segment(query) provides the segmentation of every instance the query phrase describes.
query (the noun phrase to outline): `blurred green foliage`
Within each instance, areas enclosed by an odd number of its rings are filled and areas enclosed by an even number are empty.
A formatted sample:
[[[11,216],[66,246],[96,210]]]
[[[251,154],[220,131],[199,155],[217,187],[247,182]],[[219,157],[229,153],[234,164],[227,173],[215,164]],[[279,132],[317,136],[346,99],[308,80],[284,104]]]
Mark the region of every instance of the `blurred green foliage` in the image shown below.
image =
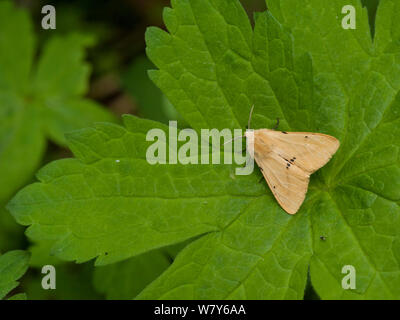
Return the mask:
[[[49,140],[62,148],[65,144],[64,133],[84,127],[96,121],[117,121],[113,114],[95,102],[84,97],[89,87],[90,66],[84,61],[85,48],[94,42],[90,36],[75,33],[64,36],[53,36],[43,43],[37,55],[37,37],[33,31],[34,24],[27,11],[16,7],[9,1],[1,1],[0,6],[0,174],[1,178],[0,195],[0,250],[5,251],[13,248],[18,243],[17,234],[21,237],[20,228],[15,225],[4,210],[4,205],[15,192],[25,184],[33,180],[33,175],[42,163]],[[3,236],[9,235],[10,239]]]

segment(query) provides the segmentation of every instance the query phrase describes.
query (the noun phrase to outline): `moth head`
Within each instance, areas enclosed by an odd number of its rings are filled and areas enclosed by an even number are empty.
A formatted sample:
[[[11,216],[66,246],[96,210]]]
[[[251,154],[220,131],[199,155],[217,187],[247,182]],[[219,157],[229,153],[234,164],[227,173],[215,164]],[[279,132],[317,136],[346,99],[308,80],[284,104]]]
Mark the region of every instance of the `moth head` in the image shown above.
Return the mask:
[[[253,157],[254,155],[254,130],[246,130],[245,134],[244,135],[246,138],[246,143],[247,149],[251,156]]]
[[[244,134],[244,138],[245,136],[247,140],[252,139],[254,139],[254,130],[252,129],[247,129]]]

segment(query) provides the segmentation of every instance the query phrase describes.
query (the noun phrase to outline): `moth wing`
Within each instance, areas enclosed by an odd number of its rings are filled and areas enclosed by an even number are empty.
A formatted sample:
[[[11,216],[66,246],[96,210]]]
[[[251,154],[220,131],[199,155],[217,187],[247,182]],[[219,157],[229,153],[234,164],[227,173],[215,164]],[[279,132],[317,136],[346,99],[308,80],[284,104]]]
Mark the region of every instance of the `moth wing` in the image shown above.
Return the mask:
[[[290,214],[295,214],[299,209],[305,198],[307,192],[309,181],[309,174],[300,168],[295,166],[287,167],[287,162],[281,157],[278,154],[261,150],[255,150],[255,158],[257,165],[261,168],[263,175],[269,186],[274,196],[283,209]]]
[[[339,148],[340,143],[336,138],[329,135],[319,133],[297,132],[284,132],[265,129],[263,130],[258,130],[257,136],[263,138],[270,147],[271,151],[279,155],[283,158],[289,161],[294,165],[299,167],[311,174],[321,168],[329,161]]]

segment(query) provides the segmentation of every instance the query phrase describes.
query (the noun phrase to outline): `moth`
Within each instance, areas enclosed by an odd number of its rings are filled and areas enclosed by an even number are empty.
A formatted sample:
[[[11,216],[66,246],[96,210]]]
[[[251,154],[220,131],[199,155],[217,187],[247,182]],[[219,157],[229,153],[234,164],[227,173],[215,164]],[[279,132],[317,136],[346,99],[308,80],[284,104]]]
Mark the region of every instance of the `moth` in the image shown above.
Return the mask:
[[[334,137],[326,134],[305,132],[291,132],[279,131],[268,129],[261,129],[259,130],[249,130],[245,133],[249,153],[253,156],[275,198],[282,208],[289,214],[293,214],[297,213],[303,202],[307,193],[310,175],[325,165],[329,161],[339,148],[340,142]],[[250,129],[250,124],[253,107],[250,113],[248,128]]]

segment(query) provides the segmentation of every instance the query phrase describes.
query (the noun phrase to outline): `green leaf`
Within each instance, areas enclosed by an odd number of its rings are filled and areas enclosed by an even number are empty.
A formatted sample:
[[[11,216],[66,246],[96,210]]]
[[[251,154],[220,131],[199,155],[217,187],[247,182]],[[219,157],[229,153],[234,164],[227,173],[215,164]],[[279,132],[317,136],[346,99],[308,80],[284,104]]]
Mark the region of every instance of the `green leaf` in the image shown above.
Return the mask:
[[[90,37],[77,34],[73,34],[66,37],[54,37],[47,42],[43,50],[34,79],[34,89],[37,94],[45,98],[77,96],[83,94],[87,91],[87,79],[89,75],[89,66],[83,62],[85,52],[82,49],[92,44],[92,40]]]
[[[250,183],[246,192],[242,194],[240,181],[256,181],[258,177],[230,178],[235,167],[196,166],[150,166],[145,159],[146,150],[152,143],[146,141],[146,132],[156,127],[168,130],[165,125],[125,115],[124,120],[126,128],[111,124],[99,124],[92,128],[83,129],[67,136],[72,150],[79,159],[68,159],[56,161],[43,168],[37,175],[42,182],[31,185],[17,195],[8,206],[20,224],[31,225],[32,214],[41,219],[51,218],[46,226],[39,223],[29,228],[27,232],[32,238],[59,240],[59,246],[53,248],[53,252],[60,257],[81,262],[99,256],[97,264],[104,264],[120,260],[153,249],[182,241],[207,232],[213,231],[239,213],[253,197],[263,192],[263,186]],[[156,208],[162,208],[167,212],[174,212],[171,216],[158,215]],[[57,202],[57,216],[42,214],[47,210],[53,211]],[[195,210],[196,214],[186,217],[185,210]],[[28,194],[35,194],[36,201],[28,198]],[[224,213],[219,216],[214,215],[216,210]],[[69,201],[75,202],[75,206],[68,205]],[[195,208],[201,200],[201,207]],[[43,208],[39,213],[37,205]],[[33,200],[36,205],[28,205]],[[192,186],[188,190],[187,182]]]
[[[0,6],[0,175],[2,179],[2,185],[0,189],[0,205],[4,204],[15,192],[18,188],[27,183],[41,162],[48,138],[61,145],[65,145],[64,133],[90,124],[96,121],[114,121],[113,115],[93,102],[83,99],[82,95],[86,93],[90,68],[84,61],[85,49],[90,43],[90,39],[80,35],[74,35],[53,38],[47,42],[42,51],[37,66],[33,66],[32,62],[35,55],[35,36],[33,35],[31,19],[25,10],[15,8],[11,1],[1,1]]]
[[[35,46],[35,40],[32,34],[32,24],[26,11],[15,9],[10,1],[2,1],[0,4],[0,24],[1,28],[0,47],[0,64],[1,68],[0,79],[0,87],[2,90],[9,90],[14,92],[23,93],[27,90]]]
[[[138,299],[303,299],[309,272],[314,289],[321,298],[381,299],[400,298],[400,208],[399,130],[400,98],[400,29],[394,21],[400,18],[399,4],[393,0],[382,1],[377,13],[375,43],[371,39],[367,14],[358,1],[349,1],[357,7],[357,30],[341,29],[341,0],[325,2],[310,0],[300,3],[293,0],[268,1],[271,12],[257,14],[254,29],[239,2],[235,0],[173,0],[171,8],[165,9],[164,18],[168,31],[150,27],[146,35],[148,54],[158,69],[150,73],[152,78],[192,128],[199,129],[245,128],[251,106],[255,105],[252,128],[272,128],[278,116],[281,120],[280,130],[321,132],[333,135],[340,139],[341,147],[331,162],[312,177],[306,200],[297,215],[289,216],[279,206],[265,183],[259,183],[261,175],[258,170],[250,176],[235,176],[235,165],[149,165],[145,157],[147,148],[152,144],[145,139],[147,131],[154,128],[169,129],[161,124],[128,116],[124,118],[125,127],[109,124],[101,124],[67,135],[68,143],[77,158],[52,162],[38,173],[39,182],[26,187],[10,202],[9,208],[20,224],[29,225],[27,233],[31,239],[53,241],[52,252],[62,259],[82,262],[97,257],[96,265],[109,264],[197,236],[177,257],[169,268],[139,294]],[[356,290],[344,290],[341,286],[343,265],[354,265],[357,273]]]
[[[14,251],[10,251],[0,256],[0,299],[2,299],[12,290],[18,286],[17,280],[23,276],[28,268],[29,258],[30,257],[29,253],[19,250]]]
[[[325,203],[319,215],[314,215],[312,220],[314,232],[329,235],[331,246],[318,241],[314,248],[314,255],[311,261],[311,280],[321,298],[399,298],[400,273],[399,220],[400,179],[399,156],[400,135],[399,126],[400,98],[400,27],[396,22],[400,17],[400,3],[390,0],[381,0],[376,19],[376,31],[373,43],[370,36],[366,10],[362,8],[359,1],[349,1],[345,4],[353,4],[357,11],[357,30],[345,30],[341,28],[341,9],[344,4],[340,1],[332,1],[328,7],[324,2],[310,0],[300,6],[298,2],[287,0],[282,1],[268,0],[270,11],[284,24],[292,30],[295,41],[295,48],[298,52],[307,51],[313,55],[315,84],[322,98],[320,111],[326,115],[317,128],[336,127],[336,134],[343,144],[326,172],[326,180],[329,187],[324,194]],[[355,265],[357,272],[357,291],[342,290],[340,268],[347,264]],[[308,19],[298,19],[299,14]]]

